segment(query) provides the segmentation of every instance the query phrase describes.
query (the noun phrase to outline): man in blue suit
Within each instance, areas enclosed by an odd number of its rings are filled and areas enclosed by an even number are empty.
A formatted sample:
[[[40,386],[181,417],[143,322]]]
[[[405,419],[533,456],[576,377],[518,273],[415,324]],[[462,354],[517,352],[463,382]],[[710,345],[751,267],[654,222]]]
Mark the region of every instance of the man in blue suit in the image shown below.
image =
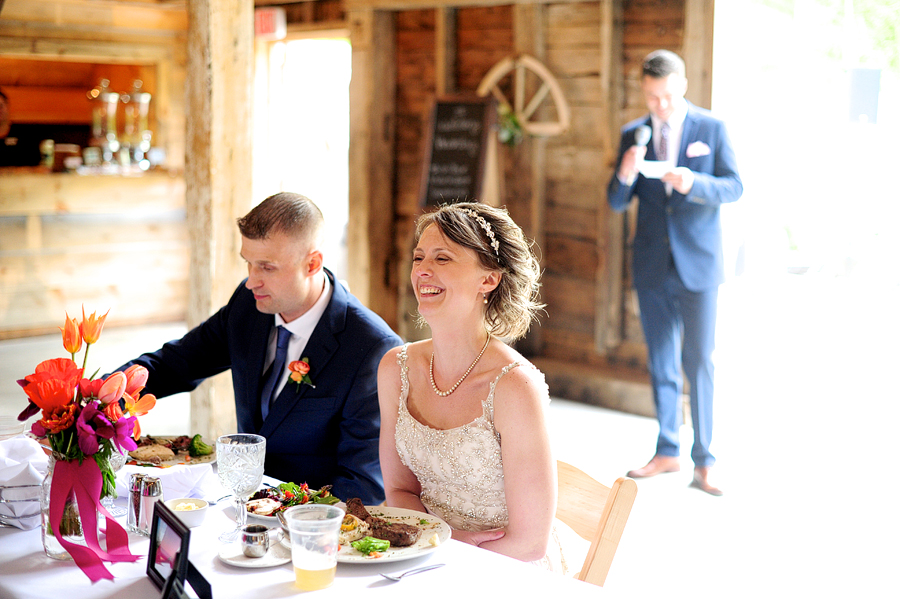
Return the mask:
[[[715,460],[709,449],[712,434],[713,362],[718,287],[724,279],[720,216],[720,204],[736,201],[743,192],[734,153],[723,123],[706,111],[684,100],[687,83],[683,59],[671,52],[660,49],[648,55],[643,62],[641,86],[650,114],[623,127],[616,172],[608,187],[608,200],[613,210],[624,211],[634,196],[639,199],[636,229],[632,249],[632,276],[639,302],[642,326],[647,344],[652,388],[660,430],[655,455],[646,466],[628,472],[629,477],[642,478],[680,470],[679,429],[681,422],[682,369],[689,382],[694,440],[691,455],[695,467],[692,485],[715,496],[723,492],[709,480],[709,472]]]
[[[403,342],[382,319],[361,304],[324,266],[320,243],[323,232],[323,214],[307,197],[290,193],[279,193],[266,199],[237,222],[242,236],[241,255],[247,263],[249,274],[225,306],[186,335],[121,367],[139,363],[150,369],[146,392],[162,397],[194,389],[204,379],[230,369],[234,386],[238,431],[263,435],[267,440],[265,474],[282,480],[309,484],[311,489],[332,483],[334,494],[342,499],[358,497],[368,506],[385,499],[378,452],[380,422],[377,395],[377,367],[384,353]],[[305,361],[309,369],[304,383],[290,379],[291,371],[307,370],[296,361]]]

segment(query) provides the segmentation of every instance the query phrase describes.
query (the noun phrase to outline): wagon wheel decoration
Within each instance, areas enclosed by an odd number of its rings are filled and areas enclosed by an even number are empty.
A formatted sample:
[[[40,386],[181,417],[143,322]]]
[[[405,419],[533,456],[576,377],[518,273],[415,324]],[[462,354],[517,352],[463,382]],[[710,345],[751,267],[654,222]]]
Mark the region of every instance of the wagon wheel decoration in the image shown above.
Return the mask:
[[[525,54],[514,57],[510,56],[503,59],[491,68],[481,81],[476,93],[482,98],[490,93],[498,100],[501,124],[501,134],[506,130],[506,140],[501,137],[501,141],[513,145],[518,141],[515,134],[516,129],[520,129],[529,135],[547,137],[560,135],[569,128],[571,120],[570,108],[555,77],[539,60]],[[538,120],[534,112],[546,101],[552,102],[556,113],[556,120]],[[501,90],[501,85],[508,76],[512,77],[513,102],[509,101]],[[526,88],[529,78],[536,78],[539,85],[537,91],[526,101]]]

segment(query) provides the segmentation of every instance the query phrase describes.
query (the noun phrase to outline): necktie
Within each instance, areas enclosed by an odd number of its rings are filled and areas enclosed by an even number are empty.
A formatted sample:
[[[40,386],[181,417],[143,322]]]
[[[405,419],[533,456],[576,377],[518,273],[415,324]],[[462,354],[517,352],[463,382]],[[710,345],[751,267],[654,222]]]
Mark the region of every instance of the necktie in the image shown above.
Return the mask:
[[[274,401],[278,382],[280,379],[286,365],[288,348],[291,335],[290,331],[282,326],[277,327],[277,341],[275,358],[271,367],[261,395],[261,408],[263,421],[267,418],[271,403]]]
[[[670,127],[667,122],[661,123],[660,131],[660,135],[658,155],[658,159],[665,162],[668,158],[668,145],[669,141]]]

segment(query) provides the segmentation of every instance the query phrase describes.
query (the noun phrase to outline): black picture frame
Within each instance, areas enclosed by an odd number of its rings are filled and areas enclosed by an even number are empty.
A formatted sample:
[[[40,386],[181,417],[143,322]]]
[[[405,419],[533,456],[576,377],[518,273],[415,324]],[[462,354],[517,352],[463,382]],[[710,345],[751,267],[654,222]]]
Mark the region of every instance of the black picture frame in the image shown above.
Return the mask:
[[[147,575],[158,589],[162,590],[171,579],[176,580],[183,586],[189,569],[189,555],[190,529],[167,507],[161,502],[155,502],[150,537],[150,544],[147,561]]]

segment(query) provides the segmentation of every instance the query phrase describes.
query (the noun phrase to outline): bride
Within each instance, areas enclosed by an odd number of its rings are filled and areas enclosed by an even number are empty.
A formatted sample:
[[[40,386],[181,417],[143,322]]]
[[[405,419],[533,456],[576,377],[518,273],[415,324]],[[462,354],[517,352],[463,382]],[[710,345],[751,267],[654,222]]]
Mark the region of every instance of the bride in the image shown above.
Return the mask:
[[[556,474],[544,414],[550,395],[542,373],[499,338],[516,339],[523,336],[541,305],[536,300],[540,275],[539,266],[522,231],[503,210],[476,203],[449,204],[418,219],[411,277],[420,317],[431,328],[432,338],[390,350],[382,360],[378,371],[378,391],[381,413],[380,455],[387,505],[434,513],[451,525],[453,538],[553,570],[563,570],[553,529],[557,487]]]

